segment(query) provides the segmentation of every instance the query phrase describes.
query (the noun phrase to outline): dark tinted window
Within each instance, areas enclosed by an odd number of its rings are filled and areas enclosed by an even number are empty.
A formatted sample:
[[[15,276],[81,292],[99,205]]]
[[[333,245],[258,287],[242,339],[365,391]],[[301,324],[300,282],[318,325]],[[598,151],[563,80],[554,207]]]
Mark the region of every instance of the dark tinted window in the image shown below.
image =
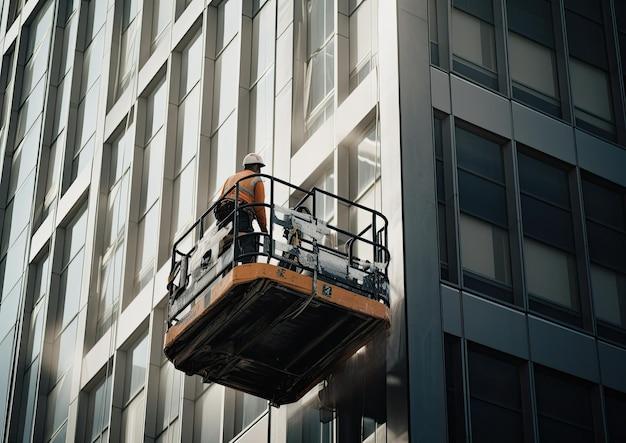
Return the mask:
[[[535,381],[538,417],[540,438],[542,443],[562,442],[583,443],[594,443],[594,429],[591,396],[591,386],[584,382],[565,375],[538,366],[535,371]]]
[[[626,394],[606,389],[605,392],[605,405],[608,439],[609,443],[622,443],[626,442]]]
[[[536,196],[565,208],[569,208],[570,204],[569,187],[568,183],[567,172],[563,170],[524,154],[518,154],[519,175],[521,191]]]
[[[467,172],[460,170],[458,174],[460,206],[463,211],[480,218],[506,228],[507,221],[505,188],[504,187]]]
[[[554,48],[554,39],[551,6],[550,1],[546,0],[507,0],[507,9],[509,29],[530,39],[549,47]]]
[[[572,221],[570,212],[548,204],[540,200],[524,195],[521,198],[523,219],[524,233],[530,237],[556,247],[566,250],[570,252],[574,252],[574,243]]]
[[[520,371],[517,363],[491,351],[483,350],[482,348],[472,347],[469,353],[469,374],[470,386],[472,435],[473,441],[482,442],[492,441],[505,442],[524,442],[524,432],[520,380]]]
[[[583,181],[583,195],[584,197],[586,216],[593,220],[620,230],[624,230],[626,226],[625,210],[624,205],[624,198],[622,194],[611,189],[599,185],[590,181]]]
[[[465,420],[464,409],[462,372],[461,342],[459,338],[447,334],[444,336],[445,356],[446,388],[447,398],[448,434],[448,441],[451,443],[460,443],[465,442]]]
[[[444,280],[449,278],[447,246],[446,219],[446,203],[447,197],[445,187],[443,152],[443,127],[441,119],[434,118],[434,136],[436,160],[436,172],[438,208],[438,234],[441,269],[441,276]]]
[[[473,133],[461,128],[456,128],[456,139],[458,163],[459,167],[499,182],[504,183],[504,174],[501,153],[501,147],[496,143],[483,138]]]
[[[453,6],[457,8],[475,16],[485,21],[493,24],[494,18],[493,9],[493,5],[492,0],[453,0]]]
[[[569,50],[571,55],[581,60],[596,66],[604,70],[608,70],[607,55],[602,19],[601,2],[594,0],[565,0],[566,14],[567,35]]]
[[[626,228],[624,194],[587,180],[583,184],[583,194],[585,211],[587,219],[587,233],[591,258],[594,262],[626,274]]]

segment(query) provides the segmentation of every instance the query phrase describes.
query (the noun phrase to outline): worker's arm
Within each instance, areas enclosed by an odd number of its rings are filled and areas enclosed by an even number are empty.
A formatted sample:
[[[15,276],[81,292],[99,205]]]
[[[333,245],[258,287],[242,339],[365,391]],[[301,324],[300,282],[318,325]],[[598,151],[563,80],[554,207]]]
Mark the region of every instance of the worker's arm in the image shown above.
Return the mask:
[[[257,206],[253,209],[255,209],[256,217],[262,232],[268,233],[267,227],[265,206]],[[254,189],[255,199],[255,203],[265,203],[265,193],[263,181],[259,180],[256,184]]]

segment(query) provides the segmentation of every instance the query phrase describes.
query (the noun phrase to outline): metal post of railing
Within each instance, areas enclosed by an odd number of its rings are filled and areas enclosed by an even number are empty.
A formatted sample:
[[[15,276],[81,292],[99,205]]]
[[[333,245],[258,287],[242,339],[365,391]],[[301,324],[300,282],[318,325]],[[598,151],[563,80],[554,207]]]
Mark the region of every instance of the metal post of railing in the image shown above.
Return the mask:
[[[273,234],[273,230],[274,216],[275,212],[274,210],[275,206],[274,195],[275,187],[273,178],[270,178],[270,212],[269,235],[269,248],[268,255],[267,262],[269,263],[274,251]],[[262,209],[265,211],[265,208]]]
[[[239,213],[238,215],[239,207],[239,192],[240,186],[239,181],[236,183],[235,194],[234,208],[233,221],[233,226],[232,230],[233,234],[233,266],[236,266],[237,259],[239,255],[239,243],[238,239],[239,235],[238,221]]]
[[[377,217],[375,212],[372,212],[372,224],[371,228],[373,244],[373,254],[372,259],[374,263],[377,261],[377,254],[378,250],[377,245],[378,242],[376,230],[376,219]]]

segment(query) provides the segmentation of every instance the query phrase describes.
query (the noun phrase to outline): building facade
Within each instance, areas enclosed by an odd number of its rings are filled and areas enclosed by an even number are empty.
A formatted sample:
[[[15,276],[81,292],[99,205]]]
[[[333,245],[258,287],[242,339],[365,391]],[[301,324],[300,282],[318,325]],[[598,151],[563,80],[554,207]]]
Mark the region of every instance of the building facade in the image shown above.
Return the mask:
[[[0,166],[0,350],[1,437],[5,441],[294,442],[611,442],[626,441],[626,5],[618,0],[4,0],[0,16]],[[392,328],[360,351],[300,402],[274,409],[263,400],[177,372],[162,354],[171,245],[215,199],[224,179],[238,169],[247,152],[261,153],[272,175],[306,187],[316,186],[382,211],[389,219]],[[334,202],[322,199],[317,204],[328,222],[355,229],[367,222]],[[288,203],[291,196],[283,192],[276,200]]]

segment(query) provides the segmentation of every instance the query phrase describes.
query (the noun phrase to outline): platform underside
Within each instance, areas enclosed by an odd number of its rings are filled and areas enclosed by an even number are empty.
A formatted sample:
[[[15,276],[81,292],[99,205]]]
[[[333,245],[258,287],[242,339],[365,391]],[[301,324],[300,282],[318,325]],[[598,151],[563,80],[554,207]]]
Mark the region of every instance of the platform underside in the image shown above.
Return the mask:
[[[312,296],[312,278],[267,264],[252,264],[235,267],[216,287],[208,288],[188,315],[179,323],[168,330],[165,340],[165,353],[177,368],[188,374],[198,374],[208,381],[219,383],[269,400],[278,405],[296,401],[329,373],[332,369],[389,326],[388,309],[380,303],[323,282],[318,281],[318,295]]]

